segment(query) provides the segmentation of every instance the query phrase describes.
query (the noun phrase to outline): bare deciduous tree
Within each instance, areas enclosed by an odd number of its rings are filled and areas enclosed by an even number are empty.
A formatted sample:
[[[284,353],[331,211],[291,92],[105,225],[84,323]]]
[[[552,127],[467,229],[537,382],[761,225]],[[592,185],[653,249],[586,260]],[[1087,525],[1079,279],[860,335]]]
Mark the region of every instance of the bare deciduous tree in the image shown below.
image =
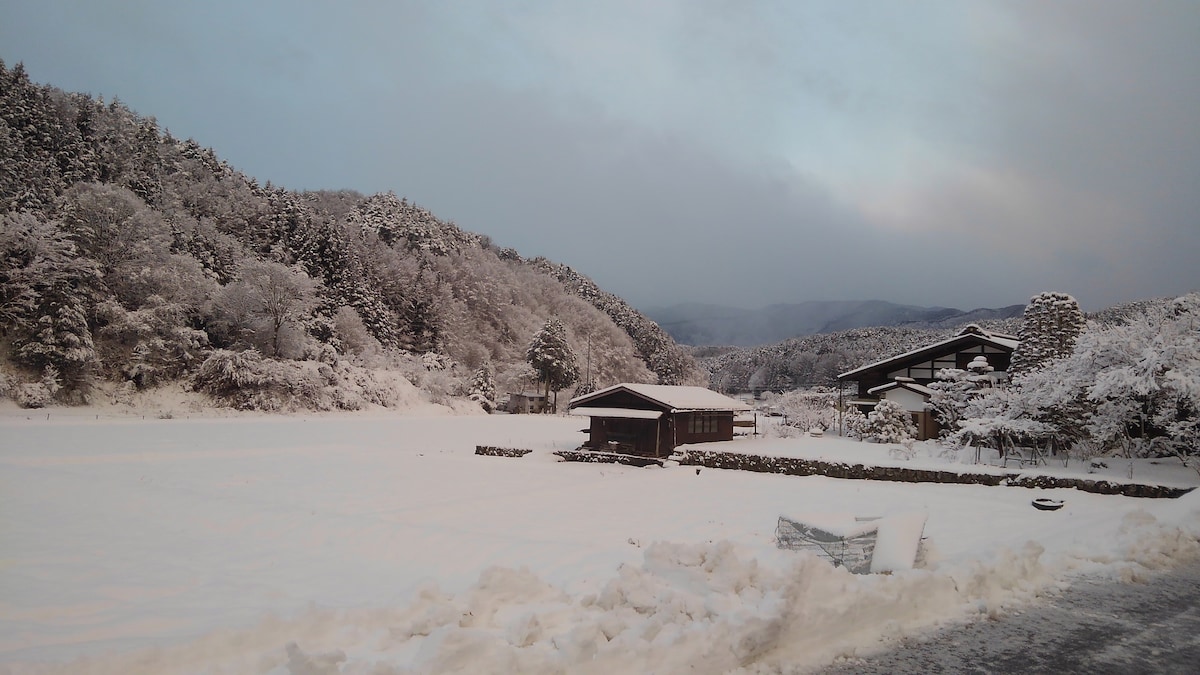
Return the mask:
[[[251,260],[242,265],[234,292],[230,294],[229,300],[238,300],[234,304],[265,324],[271,356],[279,357],[282,352],[284,330],[299,323],[302,318],[317,306],[320,284],[296,267],[291,267],[274,262]]]

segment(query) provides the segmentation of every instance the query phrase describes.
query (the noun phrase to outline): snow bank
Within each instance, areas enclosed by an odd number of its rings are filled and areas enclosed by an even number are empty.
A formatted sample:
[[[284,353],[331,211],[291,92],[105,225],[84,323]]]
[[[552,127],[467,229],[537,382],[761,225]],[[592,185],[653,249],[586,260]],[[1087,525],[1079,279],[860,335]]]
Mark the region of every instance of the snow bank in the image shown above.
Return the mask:
[[[450,595],[429,584],[407,605],[374,610],[309,610],[290,620],[271,618],[248,630],[217,632],[191,643],[125,654],[86,658],[71,664],[11,672],[117,674],[133,672],[180,673],[227,673],[266,672],[275,675],[325,675],[361,673],[496,673],[733,672],[789,672],[875,651],[883,644],[947,622],[991,614],[1035,596],[1055,582],[1055,570],[1048,567],[1041,546],[1032,542],[1017,550],[1001,549],[989,560],[870,576],[854,575],[811,554],[782,552],[770,556],[723,541],[710,544],[656,543],[646,548],[641,563],[623,565],[596,593],[574,596],[525,569],[487,568],[466,591]],[[1143,511],[1134,511],[1119,531],[1120,549],[1136,557],[1128,561],[1156,565],[1197,553],[1198,543]],[[919,535],[922,514],[896,516],[898,533]]]
[[[63,666],[14,672],[117,674],[133,672],[180,673],[264,673],[299,675],[366,673],[503,673],[726,672],[744,668],[754,673],[826,663],[837,657],[855,654],[882,635],[895,638],[943,621],[973,615],[1022,594],[1031,594],[1046,581],[1036,545],[998,557],[993,563],[939,572],[920,570],[893,576],[855,576],[809,554],[779,555],[765,561],[727,541],[710,544],[652,544],[640,564],[623,566],[597,593],[574,597],[525,570],[488,568],[466,592],[450,596],[430,585],[408,606],[376,610],[310,610],[291,620],[269,619],[246,631],[219,631],[191,643],[119,655],[86,658]]]

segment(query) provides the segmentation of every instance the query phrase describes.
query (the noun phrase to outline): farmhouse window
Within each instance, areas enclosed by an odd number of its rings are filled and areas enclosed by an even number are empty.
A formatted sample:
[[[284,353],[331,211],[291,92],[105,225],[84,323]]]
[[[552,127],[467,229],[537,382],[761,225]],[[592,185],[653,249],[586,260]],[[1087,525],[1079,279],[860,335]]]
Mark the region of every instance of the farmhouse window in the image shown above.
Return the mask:
[[[695,412],[689,417],[688,430],[689,434],[703,434],[716,433],[718,430],[718,416],[714,413],[702,412]]]

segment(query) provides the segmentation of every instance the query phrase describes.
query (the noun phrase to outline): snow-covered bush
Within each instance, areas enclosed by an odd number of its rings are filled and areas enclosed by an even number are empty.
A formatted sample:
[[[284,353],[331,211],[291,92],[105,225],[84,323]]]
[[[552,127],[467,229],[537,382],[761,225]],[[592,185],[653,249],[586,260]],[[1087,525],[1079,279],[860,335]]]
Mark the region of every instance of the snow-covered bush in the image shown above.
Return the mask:
[[[361,354],[366,353],[374,353],[383,348],[380,342],[369,332],[360,315],[354,308],[347,306],[341,306],[335,313],[333,319],[333,333],[340,345],[343,353]]]
[[[14,394],[14,400],[21,408],[32,409],[42,408],[49,404],[52,400],[52,395],[49,391],[41,382],[37,383],[27,383],[18,385],[15,389]]]
[[[772,399],[774,406],[784,417],[787,424],[804,431],[814,429],[827,430],[837,423],[836,394],[826,389],[818,388],[810,390],[795,390],[786,392]]]
[[[769,438],[773,437],[780,438],[795,438],[803,436],[806,432],[794,426],[786,424],[766,422],[761,425],[761,432],[764,438]]]
[[[14,400],[20,407],[30,409],[41,408],[50,404],[62,389],[59,373],[53,366],[46,365],[40,382],[16,384],[12,391]]]
[[[221,349],[213,352],[201,365],[194,379],[194,386],[197,390],[220,396],[234,393],[241,390],[257,388],[266,384],[270,379],[266,372],[265,359],[255,350],[234,351]]]
[[[197,390],[213,395],[242,410],[280,411],[299,407],[322,410],[333,408],[332,401],[321,400],[326,383],[320,371],[321,366],[328,370],[329,366],[312,362],[285,362],[273,361],[252,350],[237,352],[217,350],[201,365],[194,379],[194,385]]]
[[[897,403],[888,399],[884,399],[879,402],[867,417],[868,429],[868,434],[880,443],[901,443],[916,436],[917,431],[910,414]]]
[[[107,370],[133,382],[139,387],[148,387],[183,376],[198,364],[203,351],[208,348],[208,337],[205,332],[188,326],[188,308],[182,304],[169,302],[158,296],[150,295],[141,309],[130,312],[113,300],[102,302],[96,308],[97,317],[104,324],[97,334],[103,338],[98,349]]]
[[[114,405],[130,405],[134,402],[137,391],[137,387],[132,381],[125,381],[113,388],[109,395],[110,402]]]
[[[414,381],[420,388],[428,393],[431,402],[448,406],[454,399],[468,396],[463,378],[450,369],[439,369],[424,372]]]
[[[846,435],[862,441],[869,435],[869,426],[867,417],[856,405],[849,405],[842,413],[844,426]]]
[[[906,461],[910,461],[915,458],[917,454],[914,439],[910,438],[901,441],[901,447],[894,447],[889,450],[889,456],[895,459],[901,459]]]

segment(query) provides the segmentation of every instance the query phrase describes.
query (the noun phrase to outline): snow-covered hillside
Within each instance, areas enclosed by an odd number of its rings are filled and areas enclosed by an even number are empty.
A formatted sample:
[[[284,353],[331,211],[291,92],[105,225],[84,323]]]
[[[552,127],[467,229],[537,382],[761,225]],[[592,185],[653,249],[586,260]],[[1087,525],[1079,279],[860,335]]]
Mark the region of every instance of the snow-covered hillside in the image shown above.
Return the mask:
[[[21,411],[8,407],[0,422],[0,673],[348,673],[775,672],[817,665],[944,622],[1002,611],[1083,571],[1132,579],[1200,552],[1200,496],[1150,500],[1056,491],[799,478],[687,467],[647,468],[557,462],[551,451],[579,445],[581,419],[549,416],[449,416],[429,407],[413,414],[149,419],[72,410]],[[878,515],[927,512],[925,565],[892,575],[854,576],[810,554],[776,549],[773,536],[777,516],[821,512]],[[872,449],[886,457],[887,447],[829,438],[737,439],[720,448],[861,459]],[[522,459],[475,456],[477,443],[534,449]],[[1037,512],[1029,502],[1040,495],[1066,499],[1061,511]]]

